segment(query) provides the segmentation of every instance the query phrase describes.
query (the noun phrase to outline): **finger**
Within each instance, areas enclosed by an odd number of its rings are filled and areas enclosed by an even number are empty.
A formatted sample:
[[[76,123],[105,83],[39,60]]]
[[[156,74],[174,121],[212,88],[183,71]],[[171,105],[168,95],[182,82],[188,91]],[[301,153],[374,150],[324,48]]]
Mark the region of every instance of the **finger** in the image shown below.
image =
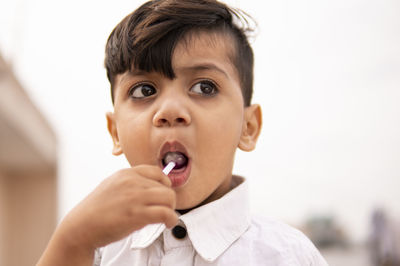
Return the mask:
[[[137,173],[146,178],[153,180],[166,186],[171,187],[172,185],[171,181],[162,171],[162,169],[156,166],[144,165],[140,165],[133,168]]]
[[[149,206],[154,205],[165,206],[171,208],[171,209],[175,209],[176,205],[176,194],[174,190],[168,188],[162,187],[155,187],[148,189],[146,192],[145,200],[144,204],[148,205]]]
[[[152,223],[163,223],[169,228],[175,226],[178,222],[179,217],[178,216],[176,212],[172,209],[167,207],[161,206],[148,206],[147,209],[146,213],[146,217],[149,222],[149,224]]]

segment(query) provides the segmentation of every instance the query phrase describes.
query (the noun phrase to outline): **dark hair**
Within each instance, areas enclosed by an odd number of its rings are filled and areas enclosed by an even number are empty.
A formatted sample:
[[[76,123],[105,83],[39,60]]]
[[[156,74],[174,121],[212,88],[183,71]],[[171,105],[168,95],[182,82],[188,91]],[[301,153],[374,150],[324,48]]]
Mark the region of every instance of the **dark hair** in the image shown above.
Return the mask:
[[[172,67],[171,58],[176,44],[188,33],[203,30],[211,32],[225,33],[232,36],[235,50],[231,59],[238,73],[245,106],[250,106],[253,88],[253,52],[246,35],[250,29],[245,13],[239,10],[233,10],[226,5],[215,0],[154,0],[145,3],[126,17],[114,28],[107,41],[106,48],[105,66],[107,71],[107,76],[111,85],[111,95],[114,102],[114,84],[116,75],[123,73],[134,68],[149,72],[156,71],[172,79],[176,77]]]

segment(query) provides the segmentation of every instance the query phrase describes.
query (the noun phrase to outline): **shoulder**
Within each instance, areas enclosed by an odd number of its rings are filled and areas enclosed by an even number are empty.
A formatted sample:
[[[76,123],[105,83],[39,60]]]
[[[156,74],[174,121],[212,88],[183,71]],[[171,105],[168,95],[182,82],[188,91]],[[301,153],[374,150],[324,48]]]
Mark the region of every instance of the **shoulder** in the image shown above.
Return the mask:
[[[250,227],[243,236],[246,240],[257,244],[253,246],[260,251],[258,252],[263,252],[267,250],[288,261],[294,265],[327,265],[327,264],[311,241],[299,230],[286,224],[270,218],[259,216],[253,216],[251,219]]]
[[[310,240],[299,230],[282,222],[267,217],[257,216],[252,216],[249,231],[253,231],[257,235],[261,237],[266,237],[271,240],[273,240],[276,244],[281,245],[285,245],[299,243],[304,243],[308,245],[312,244]]]

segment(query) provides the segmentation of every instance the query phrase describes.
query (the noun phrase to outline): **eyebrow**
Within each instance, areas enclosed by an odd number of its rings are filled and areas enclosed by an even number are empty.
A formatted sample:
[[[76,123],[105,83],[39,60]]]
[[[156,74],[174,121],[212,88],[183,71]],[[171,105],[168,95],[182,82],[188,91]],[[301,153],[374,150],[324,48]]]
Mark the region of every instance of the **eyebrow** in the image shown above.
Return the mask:
[[[129,82],[129,78],[131,78],[137,76],[144,76],[149,74],[150,73],[143,70],[141,70],[135,69],[135,70],[127,72],[125,75],[123,75],[120,81],[123,83],[128,80]]]

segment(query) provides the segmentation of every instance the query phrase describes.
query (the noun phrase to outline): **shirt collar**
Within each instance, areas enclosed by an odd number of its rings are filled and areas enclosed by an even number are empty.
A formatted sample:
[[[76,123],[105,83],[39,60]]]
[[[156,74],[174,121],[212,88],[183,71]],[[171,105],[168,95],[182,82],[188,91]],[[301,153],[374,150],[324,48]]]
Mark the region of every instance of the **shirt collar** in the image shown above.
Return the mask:
[[[187,229],[189,239],[190,239],[194,248],[201,257],[207,261],[213,261],[221,255],[235,241],[247,230],[250,224],[250,219],[248,199],[248,185],[244,178],[237,176],[233,176],[233,181],[237,186],[221,198],[192,210],[185,214],[180,216],[180,219]],[[164,224],[151,224],[138,231],[134,232],[131,236],[131,249],[137,249],[146,248],[154,242],[166,228]]]

